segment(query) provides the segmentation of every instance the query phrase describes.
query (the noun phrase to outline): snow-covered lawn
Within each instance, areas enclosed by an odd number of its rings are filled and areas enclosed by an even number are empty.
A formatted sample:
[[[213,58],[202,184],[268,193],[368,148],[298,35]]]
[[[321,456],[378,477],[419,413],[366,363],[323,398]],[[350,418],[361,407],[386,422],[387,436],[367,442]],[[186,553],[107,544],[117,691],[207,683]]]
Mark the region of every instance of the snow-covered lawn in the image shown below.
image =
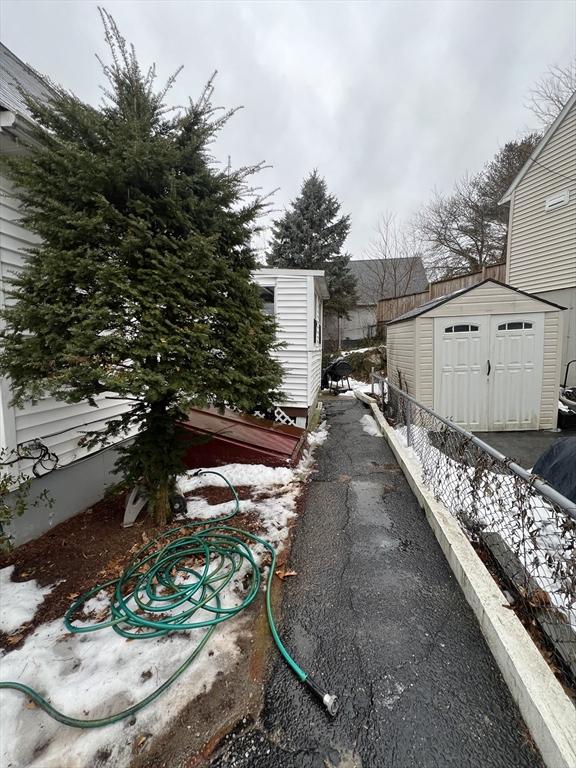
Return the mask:
[[[558,510],[524,481],[507,472],[504,466],[498,472],[498,463],[490,461],[490,468],[470,466],[456,461],[432,444],[429,433],[424,427],[412,424],[410,455],[421,465],[423,482],[462,524],[465,529],[498,534],[541,590],[549,596],[552,605],[563,614],[576,631],[576,531],[568,516]],[[407,429],[403,426],[396,430],[407,447]]]
[[[0,679],[16,681],[29,685],[47,698],[54,707],[73,717],[89,719],[108,716],[126,708],[148,696],[180,666],[203,635],[204,630],[195,630],[132,642],[120,636],[110,628],[87,634],[69,634],[60,619],[37,627],[21,648],[0,655]],[[148,741],[162,732],[191,700],[211,687],[220,672],[231,670],[239,654],[238,637],[251,630],[241,614],[218,626],[209,642],[187,671],[158,699],[128,720],[99,729],[81,730],[60,724],[29,703],[23,694],[9,690],[0,691],[0,767],[5,768],[86,768],[102,761],[110,768],[129,765],[135,748],[144,748]],[[250,512],[258,534],[280,551],[288,535],[288,525],[296,513],[296,500],[313,464],[312,451],[329,436],[325,422],[308,438],[308,446],[296,469],[234,464],[217,468],[233,485],[256,486],[255,499],[240,501],[240,512]],[[15,633],[22,623],[30,621],[51,587],[42,589],[33,581],[17,584],[10,581],[12,568],[1,571],[2,629]],[[229,513],[234,506],[228,502],[214,506],[198,496],[189,501],[184,518],[205,519]],[[191,473],[179,479],[179,486],[186,491],[225,484],[213,474],[196,477]],[[244,591],[241,572],[220,595],[224,607],[234,607],[243,601]],[[108,602],[106,594],[102,592],[86,604],[85,610],[94,621],[94,614],[106,613]],[[252,550],[257,563],[261,562],[265,548],[256,546]]]

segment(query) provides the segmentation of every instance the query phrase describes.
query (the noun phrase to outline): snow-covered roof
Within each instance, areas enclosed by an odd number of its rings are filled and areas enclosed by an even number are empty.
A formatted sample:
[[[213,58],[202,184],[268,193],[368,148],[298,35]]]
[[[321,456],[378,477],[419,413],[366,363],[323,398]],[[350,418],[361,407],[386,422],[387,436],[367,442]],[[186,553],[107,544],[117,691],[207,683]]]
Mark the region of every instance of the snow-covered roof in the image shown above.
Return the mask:
[[[509,201],[514,191],[542,152],[562,123],[572,108],[576,103],[576,90],[567,102],[555,121],[548,128],[543,137],[523,166],[499,202],[500,205]]]

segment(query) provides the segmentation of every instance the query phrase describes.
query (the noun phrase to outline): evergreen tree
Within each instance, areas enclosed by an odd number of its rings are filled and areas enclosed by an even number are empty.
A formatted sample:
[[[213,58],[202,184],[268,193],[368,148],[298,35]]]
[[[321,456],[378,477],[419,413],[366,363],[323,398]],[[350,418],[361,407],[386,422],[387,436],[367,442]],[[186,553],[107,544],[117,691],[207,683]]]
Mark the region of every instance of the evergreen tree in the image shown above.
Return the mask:
[[[300,193],[282,217],[273,223],[271,244],[268,260],[269,266],[302,269],[325,269],[330,298],[325,305],[327,312],[342,317],[347,317],[356,300],[356,281],[349,268],[350,255],[340,252],[350,229],[350,217],[346,215],[339,216],[340,204],[335,196],[328,193],[325,180],[314,170],[303,182]]]
[[[250,274],[257,264],[250,243],[264,202],[249,193],[247,180],[259,167],[233,170],[216,166],[209,146],[233,112],[218,116],[211,104],[212,81],[198,100],[179,112],[168,110],[163,102],[174,78],[162,89],[156,90],[154,67],[144,73],[108,13],[101,13],[113,63],[102,66],[109,84],[102,105],[95,109],[59,87],[48,104],[25,98],[36,121],[29,155],[9,160],[7,170],[20,191],[25,225],[42,239],[29,253],[23,271],[12,281],[13,304],[5,308],[0,370],[11,378],[15,404],[50,394],[72,404],[86,399],[97,408],[96,396],[109,393],[130,399],[132,408],[89,439],[104,444],[130,427],[139,430],[134,441],[122,454],[117,466],[129,482],[144,484],[158,523],[166,520],[175,476],[183,469],[182,458],[186,445],[176,437],[175,426],[191,405],[230,404],[245,409],[269,407],[276,399],[283,370],[270,356],[275,334],[274,322],[261,310],[259,295]]]

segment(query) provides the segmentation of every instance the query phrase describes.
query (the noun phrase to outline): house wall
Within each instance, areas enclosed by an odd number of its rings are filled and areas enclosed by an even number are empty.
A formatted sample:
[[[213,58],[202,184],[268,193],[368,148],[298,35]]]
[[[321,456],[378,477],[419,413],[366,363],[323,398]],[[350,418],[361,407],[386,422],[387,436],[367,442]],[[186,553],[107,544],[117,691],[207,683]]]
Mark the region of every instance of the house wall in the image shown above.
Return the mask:
[[[405,389],[406,385],[410,394],[416,397],[415,334],[416,325],[414,319],[388,326],[387,333],[387,364],[388,378],[393,385],[400,386],[399,370],[402,377],[402,384]]]
[[[23,408],[15,408],[10,405],[11,396],[9,382],[3,378],[0,384],[0,440],[3,447],[11,448],[36,438],[41,439],[49,449],[58,456],[60,467],[95,451],[79,447],[78,442],[86,430],[101,427],[110,419],[122,413],[128,406],[128,402],[116,399],[111,395],[102,395],[95,399],[99,407],[92,407],[87,402],[71,405],[50,397],[43,398],[36,404],[27,403]],[[9,288],[9,280],[24,265],[23,250],[38,242],[37,238],[20,225],[19,203],[8,180],[0,176],[0,303],[3,307],[7,301],[6,292]],[[26,471],[27,465],[23,461],[22,468]]]
[[[30,504],[23,516],[14,518],[6,528],[7,532],[13,536],[14,545],[20,545],[41,535],[57,525],[96,503],[104,496],[106,489],[119,479],[113,473],[113,467],[118,455],[116,449],[113,447],[96,453],[56,471],[52,472],[32,481],[29,498]],[[35,508],[31,503],[45,490],[53,503],[51,507],[41,500]]]
[[[519,289],[532,292],[554,291],[576,286],[576,104],[574,104],[547,144],[519,183],[512,196],[508,248],[507,282]],[[545,210],[545,198],[565,190],[571,195],[568,204],[553,210]]]
[[[358,306],[349,312],[349,318],[344,317],[340,319],[340,337],[342,341],[350,340],[351,341],[368,338],[369,334],[369,328],[376,325],[376,305]],[[338,338],[338,318],[332,315],[326,318],[325,333],[325,338],[336,342]]]

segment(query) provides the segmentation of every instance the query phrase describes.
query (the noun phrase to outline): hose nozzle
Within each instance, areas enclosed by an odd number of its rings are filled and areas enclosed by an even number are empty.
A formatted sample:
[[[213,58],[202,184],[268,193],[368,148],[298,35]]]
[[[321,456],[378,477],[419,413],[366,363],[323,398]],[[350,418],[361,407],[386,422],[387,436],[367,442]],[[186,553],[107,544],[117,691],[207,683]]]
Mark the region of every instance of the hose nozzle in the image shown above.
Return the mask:
[[[315,694],[322,702],[331,716],[335,716],[337,713],[339,708],[339,704],[337,696],[326,692],[316,684],[313,678],[307,677],[305,681],[306,683]]]

